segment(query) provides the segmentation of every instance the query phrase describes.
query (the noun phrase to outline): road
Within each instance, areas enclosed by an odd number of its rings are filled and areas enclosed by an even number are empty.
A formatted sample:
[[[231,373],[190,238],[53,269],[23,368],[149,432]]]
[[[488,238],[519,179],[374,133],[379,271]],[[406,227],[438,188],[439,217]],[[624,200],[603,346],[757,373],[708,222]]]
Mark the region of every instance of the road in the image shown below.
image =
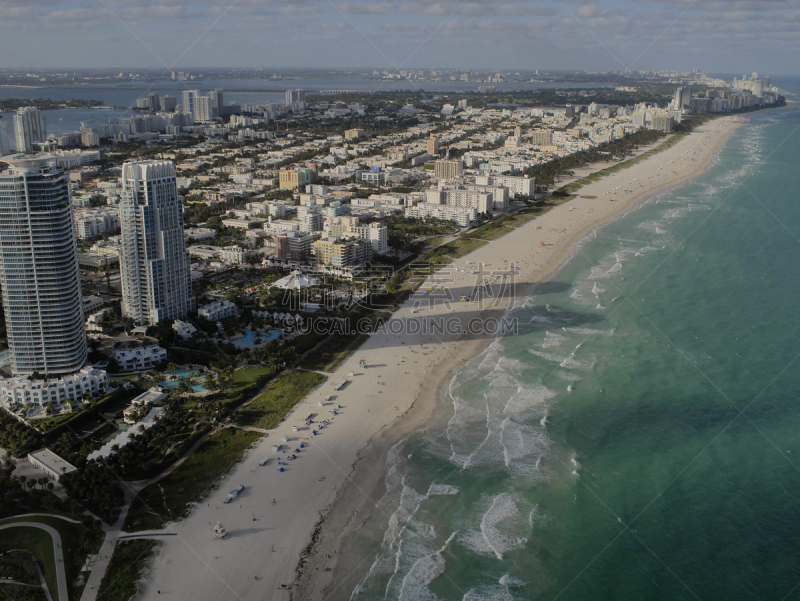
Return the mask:
[[[53,540],[53,544],[59,601],[68,601],[68,593],[66,576],[60,535],[57,530],[48,525],[37,522],[15,522],[10,524],[0,525],[0,530],[18,527],[29,527],[42,529],[48,533]]]

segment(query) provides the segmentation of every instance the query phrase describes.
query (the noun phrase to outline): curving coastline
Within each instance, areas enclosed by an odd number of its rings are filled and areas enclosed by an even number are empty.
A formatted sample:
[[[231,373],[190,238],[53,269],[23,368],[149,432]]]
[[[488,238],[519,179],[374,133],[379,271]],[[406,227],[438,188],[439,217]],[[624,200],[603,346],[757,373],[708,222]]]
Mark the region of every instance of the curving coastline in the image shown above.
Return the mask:
[[[391,322],[401,326],[398,331],[389,327],[373,335],[320,388],[310,394],[283,424],[270,433],[188,517],[167,527],[178,535],[164,541],[140,597],[158,599],[157,591],[169,591],[171,598],[203,601],[221,598],[330,599],[349,598],[357,575],[368,567],[347,545],[348,538],[383,495],[387,453],[401,438],[427,424],[447,407],[447,386],[453,375],[495,339],[491,330],[467,336],[460,334],[469,322],[501,319],[507,308],[566,262],[580,242],[595,229],[630,210],[648,196],[692,178],[707,167],[730,134],[747,119],[730,116],[711,121],[667,149],[582,188],[579,196],[470,254],[430,279],[442,281],[452,300],[444,302],[427,283],[393,315]],[[506,272],[512,259],[516,268],[515,284],[503,298],[482,309],[474,303],[462,303],[457,299],[474,291],[476,276],[466,262],[483,262],[489,271]],[[309,444],[281,474],[272,463],[264,468],[258,464],[285,435],[297,446],[302,439]],[[318,436],[292,429],[310,411],[332,421]],[[208,527],[220,519],[231,534],[230,540],[212,541]],[[235,506],[222,503],[228,489],[242,483],[248,487]],[[440,333],[429,327],[439,319],[458,326]],[[337,417],[327,417],[333,403],[343,405]],[[341,391],[333,388],[346,378],[349,382]],[[617,194],[615,188],[631,189],[633,193]]]
[[[705,171],[733,131],[746,122],[748,117],[729,116],[712,121],[699,128],[670,148],[651,156],[632,166],[584,186],[577,197],[557,207],[516,231],[487,245],[455,264],[460,266],[466,261],[501,262],[503,258],[513,256],[520,267],[520,281],[524,282],[515,298],[525,296],[538,284],[548,279],[572,257],[583,240],[598,228],[634,209],[645,200],[666,189],[675,187]],[[412,432],[421,429],[449,410],[448,387],[453,375],[491,343],[490,339],[476,340],[460,340],[446,355],[429,364],[430,376],[414,393],[408,408],[391,424],[387,424],[371,438],[368,445],[359,451],[348,475],[348,481],[339,491],[335,500],[322,511],[311,540],[304,550],[297,568],[292,599],[349,599],[353,589],[369,565],[370,557],[364,557],[351,537],[386,491],[384,482],[389,466],[387,459],[394,447]],[[580,169],[572,179],[578,179],[608,166],[604,164]],[[618,190],[633,190],[622,195]]]

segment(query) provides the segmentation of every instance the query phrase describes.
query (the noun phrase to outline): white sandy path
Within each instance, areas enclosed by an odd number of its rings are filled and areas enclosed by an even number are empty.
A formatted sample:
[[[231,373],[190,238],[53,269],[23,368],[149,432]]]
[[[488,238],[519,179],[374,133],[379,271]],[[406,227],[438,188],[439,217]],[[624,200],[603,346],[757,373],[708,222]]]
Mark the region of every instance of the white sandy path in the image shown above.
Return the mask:
[[[436,376],[436,366],[450,353],[459,352],[462,342],[434,340],[431,336],[375,334],[323,386],[303,401],[286,421],[262,441],[191,516],[169,527],[177,536],[167,537],[144,584],[142,598],[152,600],[164,598],[197,601],[247,600],[288,598],[289,594],[278,587],[292,582],[300,553],[308,544],[321,512],[334,500],[338,486],[342,486],[359,452],[374,434],[391,425],[414,401],[425,380]],[[483,261],[494,269],[503,268],[503,259],[515,260],[521,272],[516,281],[528,284],[544,278],[566,260],[577,242],[594,228],[629,209],[646,194],[689,178],[716,153],[720,142],[742,119],[727,117],[710,122],[666,151],[583,188],[579,194],[598,196],[594,199],[576,198],[549,211],[546,215],[482,248],[456,263],[463,269],[466,261]],[[304,414],[329,412],[330,406],[321,410],[317,402],[334,393],[344,410],[287,468],[286,473],[279,473],[274,461],[264,468],[257,465],[266,456],[275,456],[270,447],[286,435],[296,438],[309,432],[294,433],[291,428]],[[474,303],[452,303],[453,315],[443,305],[412,315],[413,296],[393,318],[474,314]],[[471,290],[476,278],[466,271],[458,271],[449,287]],[[228,540],[213,540],[210,525],[220,520],[232,534]],[[222,502],[228,491],[241,483],[248,489],[229,506]],[[352,371],[356,374],[349,386],[339,394],[332,388]],[[357,368],[359,360],[383,367]]]

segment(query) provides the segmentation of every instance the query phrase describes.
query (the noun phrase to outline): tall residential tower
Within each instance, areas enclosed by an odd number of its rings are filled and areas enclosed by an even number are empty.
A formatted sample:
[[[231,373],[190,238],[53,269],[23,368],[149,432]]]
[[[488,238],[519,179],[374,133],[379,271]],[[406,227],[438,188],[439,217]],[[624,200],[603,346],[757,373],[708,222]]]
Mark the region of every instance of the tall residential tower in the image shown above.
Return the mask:
[[[178,197],[174,164],[169,161],[125,162],[122,171],[122,195],[120,204],[121,242],[120,262],[124,313],[138,323],[151,325],[166,319],[181,319],[194,310],[195,304],[191,288],[190,259],[184,243],[182,206]]]
[[[21,155],[2,159],[10,166],[0,174],[0,279],[9,345],[12,352],[12,370],[15,375],[58,375],[75,373],[83,368],[88,359],[76,241],[69,192],[69,175],[57,167],[55,156],[25,157]]]
[[[46,139],[46,126],[44,117],[38,108],[34,107],[21,107],[14,116],[14,121],[16,148],[18,152],[25,152],[29,153],[33,151],[33,144],[39,142],[44,142]]]

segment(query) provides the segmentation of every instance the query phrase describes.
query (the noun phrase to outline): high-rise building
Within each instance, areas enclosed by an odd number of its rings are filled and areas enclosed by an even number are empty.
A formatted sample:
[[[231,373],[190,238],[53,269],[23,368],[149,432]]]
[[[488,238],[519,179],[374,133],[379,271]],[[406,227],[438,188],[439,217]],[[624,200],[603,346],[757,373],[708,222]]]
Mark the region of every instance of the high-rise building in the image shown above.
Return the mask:
[[[0,120],[0,156],[10,154],[11,151],[8,138],[6,124],[3,120]]]
[[[305,102],[305,91],[301,89],[296,89],[294,90],[287,90],[285,94],[285,104],[291,105],[297,102]]]
[[[14,116],[14,121],[16,144],[17,151],[22,152],[32,152],[34,143],[46,141],[46,126],[44,117],[37,107],[21,107]]]
[[[158,93],[154,92],[150,92],[148,95],[148,106],[149,110],[153,112],[157,112],[160,108],[160,98]]]
[[[221,116],[224,107],[223,100],[223,89],[213,89],[208,94],[210,100],[212,112],[212,117],[216,118]]]
[[[195,304],[191,288],[190,259],[184,243],[182,207],[177,192],[175,167],[171,161],[133,161],[124,163],[122,171],[122,192],[120,207],[121,239],[120,263],[124,313],[138,323],[151,325],[166,319],[181,319],[194,310]]]
[[[164,96],[159,98],[159,108],[161,112],[168,112],[170,113],[175,112],[177,104],[177,99],[173,96]]]
[[[50,156],[28,157],[20,156],[3,159],[10,167],[0,174],[0,282],[9,344],[12,354],[12,370],[15,375],[61,375],[75,373],[83,368],[87,359],[87,343],[85,331],[76,241],[69,192],[69,174],[56,166],[56,158]]]
[[[463,177],[463,165],[462,161],[457,159],[453,160],[441,159],[434,162],[434,174],[436,179],[441,180],[448,180]]]
[[[199,96],[200,94],[199,90],[184,90],[182,94],[182,109],[184,113],[194,113],[195,107],[195,98]]]
[[[196,96],[194,99],[194,109],[193,113],[195,122],[209,122],[213,120],[213,111],[211,99],[209,96]]]
[[[432,155],[437,155],[439,152],[439,141],[436,135],[432,133],[429,138],[427,142],[427,154]]]

